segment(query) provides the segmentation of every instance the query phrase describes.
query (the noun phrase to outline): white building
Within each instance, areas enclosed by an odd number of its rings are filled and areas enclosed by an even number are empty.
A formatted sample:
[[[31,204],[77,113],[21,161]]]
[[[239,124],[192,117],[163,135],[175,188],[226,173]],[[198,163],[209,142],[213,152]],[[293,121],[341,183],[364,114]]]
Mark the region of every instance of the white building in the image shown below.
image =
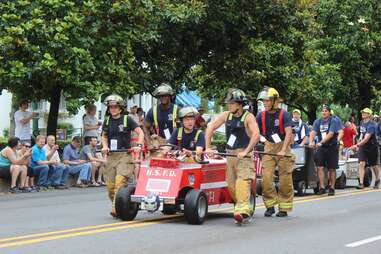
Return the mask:
[[[83,126],[82,122],[82,118],[85,113],[84,107],[81,107],[76,115],[70,115],[66,109],[66,102],[62,96],[59,109],[59,122],[72,124],[74,128],[74,134],[81,134]],[[0,96],[0,136],[3,136],[3,132],[5,129],[9,129],[11,116],[10,117],[11,110],[12,94],[4,90]],[[144,93],[142,94],[134,95],[133,97],[127,100],[127,106],[128,108],[134,104],[136,104],[140,107],[146,112],[155,103],[155,99],[148,93]],[[38,104],[39,122],[38,127],[43,130],[46,129],[49,111],[50,103],[46,101],[40,101]],[[106,109],[104,105],[99,101],[95,103],[98,111],[97,115],[100,120],[102,120]]]

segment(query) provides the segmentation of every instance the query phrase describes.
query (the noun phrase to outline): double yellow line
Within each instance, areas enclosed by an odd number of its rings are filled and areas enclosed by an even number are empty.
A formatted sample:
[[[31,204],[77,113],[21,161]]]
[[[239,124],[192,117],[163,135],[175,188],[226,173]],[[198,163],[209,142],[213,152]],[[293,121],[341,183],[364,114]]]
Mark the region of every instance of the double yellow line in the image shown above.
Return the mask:
[[[171,216],[163,216],[159,218],[133,221],[97,225],[56,231],[19,236],[7,238],[0,238],[0,249],[4,248],[20,246],[67,238],[72,237],[91,235],[96,234],[119,230],[122,230],[142,227],[159,224],[166,223],[182,216],[180,215],[173,215]],[[317,196],[299,198],[295,199],[294,203],[304,203],[316,201],[334,199],[336,198],[352,196],[381,191],[381,190],[372,190],[351,191],[340,193],[335,196],[325,196],[315,197]],[[228,208],[220,209],[209,211],[213,213],[231,212],[233,208]],[[257,209],[265,208],[263,204],[256,206]]]

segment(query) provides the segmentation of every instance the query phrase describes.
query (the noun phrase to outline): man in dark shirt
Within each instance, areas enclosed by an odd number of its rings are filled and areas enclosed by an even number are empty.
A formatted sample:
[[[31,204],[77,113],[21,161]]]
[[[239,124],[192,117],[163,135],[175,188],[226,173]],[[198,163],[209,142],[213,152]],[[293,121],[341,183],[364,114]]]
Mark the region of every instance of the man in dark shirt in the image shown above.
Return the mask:
[[[109,116],[106,117],[102,128],[102,152],[107,160],[106,169],[105,167],[109,197],[112,202],[112,210],[110,214],[114,217],[118,216],[115,209],[115,197],[120,187],[127,186],[129,178],[133,177],[135,166],[135,162],[129,150],[131,147],[131,132],[133,131],[138,134],[138,140],[135,147],[132,148],[134,154],[140,154],[144,139],[144,132],[132,118],[124,114],[125,107],[123,99],[118,95],[110,95],[105,99],[105,103]],[[114,152],[122,149],[127,151],[124,152]]]
[[[322,195],[326,193],[325,186],[325,173],[324,168],[326,167],[329,171],[330,184],[329,191],[328,195],[335,195],[336,169],[338,168],[339,154],[339,134],[342,133],[343,126],[340,119],[336,116],[334,118],[331,114],[331,108],[327,105],[323,105],[321,112],[321,118],[316,120],[313,125],[313,128],[310,135],[310,144],[311,148],[316,148],[315,159],[316,166],[318,167],[318,174],[320,187],[319,194]],[[315,142],[315,137],[317,137],[317,142]]]
[[[358,189],[364,189],[364,185],[365,167],[367,163],[372,169],[374,173],[375,177],[375,184],[374,188],[378,190],[380,183],[379,177],[378,158],[378,152],[376,132],[377,125],[372,119],[371,121],[372,111],[370,108],[366,108],[361,111],[362,115],[362,120],[360,124],[360,136],[359,141],[356,145],[352,146],[352,149],[359,150],[359,184]]]
[[[175,129],[171,137],[168,142],[173,145],[176,145],[183,149],[183,153],[188,157],[192,157],[192,151],[196,151],[196,155],[195,157],[196,161],[200,161],[203,151],[205,148],[205,138],[204,133],[200,130],[195,128],[195,118],[198,112],[195,108],[189,106],[182,108],[179,112],[179,117],[182,123],[182,127]]]
[[[280,96],[276,89],[269,87],[265,87],[259,94],[257,100],[262,101],[265,109],[257,115],[257,121],[261,135],[266,138],[265,147],[265,152],[277,154],[277,157],[266,155],[262,156],[263,172],[263,198],[266,208],[265,217],[271,217],[275,212],[275,205],[278,205],[279,211],[276,216],[279,217],[286,217],[293,208],[293,194],[294,196],[292,174],[295,157],[291,152],[292,132],[292,122],[290,114],[284,110],[280,108]],[[280,184],[278,193],[273,184],[274,173],[276,166],[279,170],[279,180]]]
[[[178,107],[171,102],[172,98],[175,94],[175,92],[169,85],[165,84],[158,87],[153,94],[159,100],[159,104],[152,107],[147,113],[144,124],[145,140],[148,145],[148,150],[157,150],[159,146],[165,144],[170,138],[174,129],[177,127],[177,119]],[[151,155],[155,156],[157,154],[152,152]]]

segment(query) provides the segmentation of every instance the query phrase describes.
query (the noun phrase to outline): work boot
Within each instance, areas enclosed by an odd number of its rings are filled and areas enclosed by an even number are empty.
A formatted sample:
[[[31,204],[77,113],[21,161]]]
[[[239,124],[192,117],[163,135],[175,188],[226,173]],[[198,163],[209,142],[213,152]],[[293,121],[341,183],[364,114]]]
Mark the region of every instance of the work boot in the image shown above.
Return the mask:
[[[326,189],[324,188],[320,188],[318,194],[318,195],[322,195],[326,194]]]
[[[279,211],[276,215],[276,217],[287,217],[288,215],[286,211]]]
[[[240,225],[245,224],[246,224],[250,223],[253,219],[253,217],[245,213],[234,213],[234,215],[235,223]]]
[[[379,189],[380,181],[380,179],[379,179],[375,181],[374,189]]]
[[[365,188],[364,185],[365,184],[360,184],[355,188],[361,190]]]
[[[274,207],[270,207],[268,208],[267,208],[264,214],[265,217],[271,217],[274,213],[275,215],[275,211]]]
[[[335,189],[331,188],[329,188],[328,195],[329,196],[334,196],[335,194]]]

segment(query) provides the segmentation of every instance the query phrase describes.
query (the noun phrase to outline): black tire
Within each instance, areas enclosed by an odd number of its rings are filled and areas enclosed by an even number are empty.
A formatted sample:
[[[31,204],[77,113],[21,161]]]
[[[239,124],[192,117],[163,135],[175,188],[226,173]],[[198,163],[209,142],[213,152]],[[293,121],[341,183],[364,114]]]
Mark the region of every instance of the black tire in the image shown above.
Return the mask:
[[[256,179],[256,194],[258,195],[262,195],[262,181],[258,179]]]
[[[319,192],[319,187],[315,187],[313,190],[315,195],[317,195]]]
[[[335,188],[338,189],[345,189],[346,185],[346,176],[343,172],[342,174],[336,181]]]
[[[298,182],[297,191],[297,196],[303,196],[305,195],[306,187],[307,187],[305,182],[304,181],[300,181]]]
[[[364,185],[365,187],[369,187],[371,185],[372,179],[372,171],[368,166],[365,170],[364,181]]]
[[[139,208],[139,204],[131,202],[131,195],[133,195],[135,191],[135,186],[129,186],[125,187],[121,187],[117,193],[116,196],[115,205],[116,211],[118,218],[119,218],[125,221],[129,221],[133,220],[136,216],[138,212]]]
[[[177,209],[175,205],[164,205],[162,213],[165,215],[173,215],[177,213]]]
[[[185,217],[189,224],[199,225],[203,223],[207,216],[208,208],[208,201],[207,197],[205,193],[199,190],[198,190],[193,189],[188,191],[185,197],[184,204],[184,213]]]

